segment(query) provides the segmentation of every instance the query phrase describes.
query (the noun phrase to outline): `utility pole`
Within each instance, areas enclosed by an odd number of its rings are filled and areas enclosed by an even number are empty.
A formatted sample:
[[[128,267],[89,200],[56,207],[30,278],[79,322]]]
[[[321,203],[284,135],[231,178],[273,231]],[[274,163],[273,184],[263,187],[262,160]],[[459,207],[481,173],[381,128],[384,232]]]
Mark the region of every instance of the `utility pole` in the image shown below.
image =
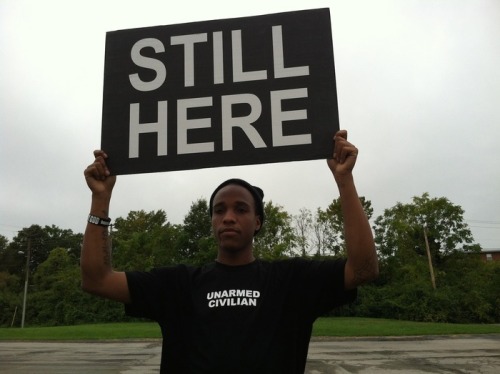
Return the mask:
[[[27,250],[26,269],[25,282],[24,291],[23,304],[22,317],[21,328],[24,328],[25,319],[26,305],[27,296],[28,284],[30,268],[31,245],[31,240],[29,237],[28,240]]]
[[[426,247],[427,254],[429,265],[430,272],[433,289],[436,289],[436,286],[434,273],[433,268],[430,251],[427,234],[427,229],[425,225],[424,228],[424,235]]]

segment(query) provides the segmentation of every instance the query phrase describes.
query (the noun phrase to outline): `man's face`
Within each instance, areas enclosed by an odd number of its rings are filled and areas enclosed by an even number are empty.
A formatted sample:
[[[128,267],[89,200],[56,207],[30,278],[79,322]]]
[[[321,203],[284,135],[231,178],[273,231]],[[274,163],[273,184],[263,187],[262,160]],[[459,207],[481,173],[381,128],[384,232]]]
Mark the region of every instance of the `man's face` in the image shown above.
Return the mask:
[[[255,208],[255,202],[251,193],[245,188],[241,186],[232,184],[224,187],[218,191],[213,200],[212,228],[220,250],[235,252],[233,251],[251,250],[255,231],[259,229],[261,224],[260,217],[256,215]]]

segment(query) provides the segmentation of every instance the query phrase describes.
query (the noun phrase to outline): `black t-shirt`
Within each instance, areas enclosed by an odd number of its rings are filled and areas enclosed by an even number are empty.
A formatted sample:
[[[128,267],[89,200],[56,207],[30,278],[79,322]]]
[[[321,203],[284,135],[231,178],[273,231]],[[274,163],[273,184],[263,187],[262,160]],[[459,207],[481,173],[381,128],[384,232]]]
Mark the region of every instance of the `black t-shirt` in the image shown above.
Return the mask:
[[[356,296],[356,290],[345,292],[344,287],[344,260],[312,261],[299,258],[274,262],[256,261],[250,264],[241,266],[227,266],[216,262],[202,267],[179,266],[155,269],[150,272],[126,272],[132,303],[124,306],[128,315],[147,318],[157,321],[161,328],[163,337],[161,373],[284,373],[288,374],[304,372],[312,326],[316,318],[337,306],[353,301]]]

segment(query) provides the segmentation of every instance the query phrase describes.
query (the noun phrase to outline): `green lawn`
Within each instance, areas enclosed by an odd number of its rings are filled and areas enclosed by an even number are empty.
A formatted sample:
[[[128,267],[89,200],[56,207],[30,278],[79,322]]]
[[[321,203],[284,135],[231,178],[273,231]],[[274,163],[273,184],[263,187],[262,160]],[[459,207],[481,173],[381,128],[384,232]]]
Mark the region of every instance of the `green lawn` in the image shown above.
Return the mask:
[[[371,336],[397,336],[475,334],[500,333],[500,325],[476,324],[459,324],[425,323],[367,318],[321,318],[316,321],[313,331],[313,336],[348,337]],[[111,323],[109,324],[101,324],[51,327],[0,328],[0,340],[93,340],[116,339],[156,339],[161,337],[160,330],[156,323]]]
[[[383,319],[367,318],[342,318],[319,318],[314,325],[313,336],[336,336],[340,337],[361,336],[404,336],[427,335],[481,334],[500,333],[500,325],[484,324],[462,324],[440,323],[431,323],[404,321]]]

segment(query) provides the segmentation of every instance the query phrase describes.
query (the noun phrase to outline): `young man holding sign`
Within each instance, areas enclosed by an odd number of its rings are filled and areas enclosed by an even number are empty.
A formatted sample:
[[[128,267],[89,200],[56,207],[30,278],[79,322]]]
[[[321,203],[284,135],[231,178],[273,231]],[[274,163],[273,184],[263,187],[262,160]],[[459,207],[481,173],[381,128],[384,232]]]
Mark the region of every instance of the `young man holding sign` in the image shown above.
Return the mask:
[[[94,151],[95,160],[84,172],[87,183],[93,193],[89,221],[85,232],[81,258],[82,283],[84,291],[124,303],[128,315],[153,319],[159,323],[163,337],[161,373],[304,373],[312,325],[316,318],[337,306],[353,301],[356,296],[356,287],[375,278],[378,273],[378,263],[371,229],[358,197],[352,173],[358,154],[357,148],[347,141],[347,132],[340,131],[336,134],[333,158],[326,160],[339,189],[344,223],[347,259],[317,261],[294,259],[272,262],[257,260],[253,254],[253,238],[264,224],[263,191],[238,178],[223,182],[211,196],[210,205],[213,233],[219,246],[216,262],[201,267],[179,266],[155,269],[150,272],[119,272],[112,269],[108,239],[109,209],[112,190],[116,180],[106,166],[107,155],[102,151]]]

